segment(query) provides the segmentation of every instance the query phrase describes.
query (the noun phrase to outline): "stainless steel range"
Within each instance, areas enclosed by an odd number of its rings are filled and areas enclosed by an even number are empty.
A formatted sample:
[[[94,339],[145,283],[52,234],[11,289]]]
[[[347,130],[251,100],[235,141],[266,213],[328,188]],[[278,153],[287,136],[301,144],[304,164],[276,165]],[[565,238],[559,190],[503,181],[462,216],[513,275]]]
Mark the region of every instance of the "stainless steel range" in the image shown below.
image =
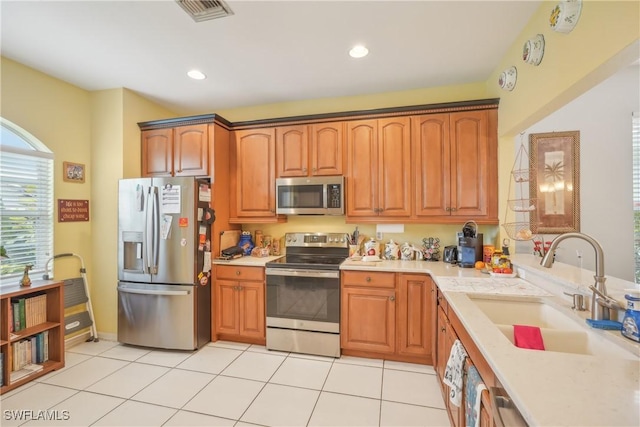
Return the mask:
[[[271,350],[277,350],[335,357],[340,357],[340,285],[339,266],[348,257],[348,244],[345,233],[286,233],[285,238],[286,256],[266,264],[266,320],[267,324],[266,337],[266,347]]]

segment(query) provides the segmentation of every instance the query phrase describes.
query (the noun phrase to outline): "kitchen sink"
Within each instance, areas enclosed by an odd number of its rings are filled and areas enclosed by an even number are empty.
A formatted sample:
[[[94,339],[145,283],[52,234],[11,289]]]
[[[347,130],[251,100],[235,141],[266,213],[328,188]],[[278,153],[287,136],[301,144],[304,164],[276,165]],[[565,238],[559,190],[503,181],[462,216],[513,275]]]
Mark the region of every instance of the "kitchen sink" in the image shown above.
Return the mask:
[[[575,330],[579,331],[583,329],[579,323],[574,319],[540,300],[536,299],[516,300],[518,299],[494,299],[471,297],[470,298],[481,311],[495,324],[512,325],[516,324],[534,326],[550,329]]]
[[[513,324],[535,326],[540,328],[546,351],[635,360],[639,359],[636,355],[600,336],[585,324],[583,319],[570,312],[566,313],[546,303],[540,299],[497,299],[481,298],[474,296],[469,296],[472,302],[491,320],[508,340],[514,345]]]

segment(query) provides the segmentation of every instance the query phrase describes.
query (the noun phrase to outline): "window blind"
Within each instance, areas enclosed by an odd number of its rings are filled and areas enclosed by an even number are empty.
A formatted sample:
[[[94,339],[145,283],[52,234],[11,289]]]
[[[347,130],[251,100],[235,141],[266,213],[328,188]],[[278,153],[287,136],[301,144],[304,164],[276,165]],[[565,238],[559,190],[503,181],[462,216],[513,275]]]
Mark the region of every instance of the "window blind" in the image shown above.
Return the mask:
[[[39,151],[40,141],[34,144],[24,138],[20,133],[9,133],[4,120],[0,145],[0,244],[4,249],[3,257],[0,266],[0,286],[13,285],[18,283],[26,265],[32,265],[31,275],[37,278],[41,277],[46,263],[53,255],[53,162],[51,153]]]
[[[632,157],[633,161],[633,197],[634,219],[634,227],[635,271],[635,282],[640,284],[640,113],[635,111],[632,115],[632,137],[633,153]]]

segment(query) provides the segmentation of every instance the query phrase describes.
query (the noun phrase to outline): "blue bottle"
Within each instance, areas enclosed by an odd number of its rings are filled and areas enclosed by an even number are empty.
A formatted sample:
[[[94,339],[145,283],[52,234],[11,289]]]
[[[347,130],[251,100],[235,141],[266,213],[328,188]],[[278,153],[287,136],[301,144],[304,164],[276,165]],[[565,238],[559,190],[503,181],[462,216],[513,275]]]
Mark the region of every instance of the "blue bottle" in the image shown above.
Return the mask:
[[[640,334],[639,330],[640,326],[640,291],[634,291],[633,294],[626,294],[625,298],[627,301],[627,307],[622,324],[622,335],[636,342],[640,342]]]
[[[245,256],[251,255],[251,251],[255,246],[252,240],[251,232],[247,231],[243,231],[241,234],[240,239],[238,246],[242,248],[244,252],[243,252]]]

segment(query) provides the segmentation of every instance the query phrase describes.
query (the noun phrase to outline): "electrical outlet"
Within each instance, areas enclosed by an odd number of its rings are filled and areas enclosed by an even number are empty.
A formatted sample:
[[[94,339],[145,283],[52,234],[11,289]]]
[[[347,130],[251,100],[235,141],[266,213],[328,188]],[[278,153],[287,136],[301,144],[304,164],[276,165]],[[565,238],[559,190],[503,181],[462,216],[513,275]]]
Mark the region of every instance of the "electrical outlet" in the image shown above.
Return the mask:
[[[376,231],[376,239],[378,240],[382,240],[383,238],[383,232],[378,231],[377,233]]]

